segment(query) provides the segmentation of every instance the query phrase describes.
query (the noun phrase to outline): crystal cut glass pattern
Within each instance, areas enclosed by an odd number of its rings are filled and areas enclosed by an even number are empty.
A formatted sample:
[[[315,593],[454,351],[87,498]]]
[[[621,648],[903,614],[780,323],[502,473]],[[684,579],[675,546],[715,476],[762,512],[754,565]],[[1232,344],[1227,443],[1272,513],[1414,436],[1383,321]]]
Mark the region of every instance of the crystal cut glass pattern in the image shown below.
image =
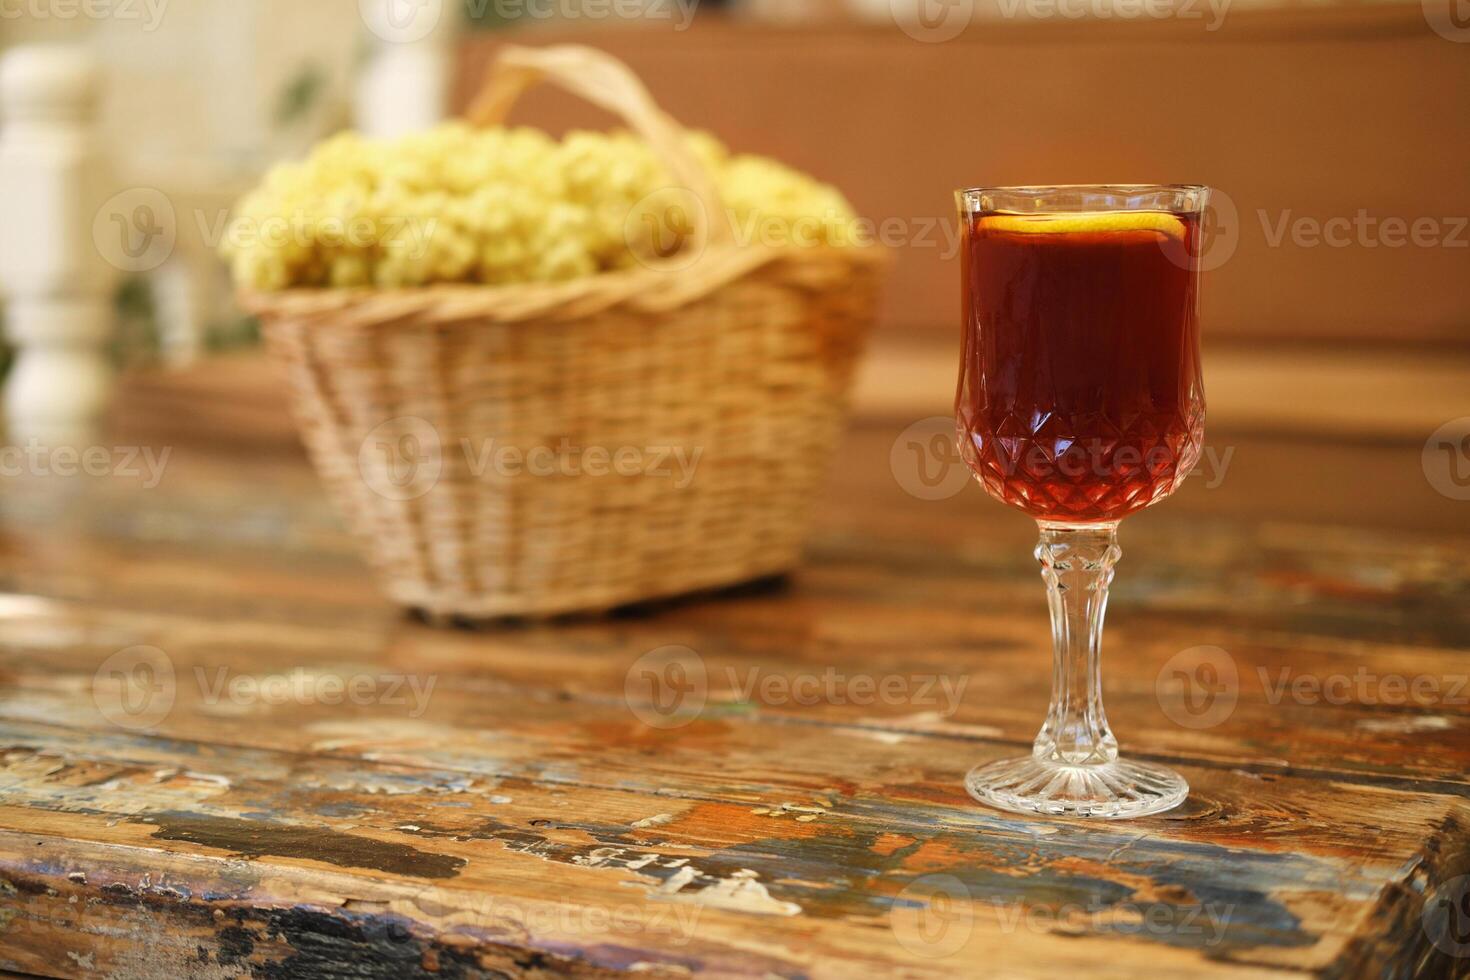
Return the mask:
[[[1121,519],[1166,497],[1179,487],[1201,455],[1205,407],[1199,353],[1197,308],[1202,214],[1208,191],[1196,186],[1091,185],[1087,186],[978,189],[960,192],[964,321],[955,419],[961,455],[989,494],[1036,519],[1042,536],[1036,552],[1047,585],[1053,637],[1052,703],[1029,757],[978,765],[965,777],[966,790],[982,804],[1025,813],[1104,818],[1138,817],[1180,805],[1189,791],[1184,779],[1165,767],[1121,758],[1102,704],[1101,638]]]

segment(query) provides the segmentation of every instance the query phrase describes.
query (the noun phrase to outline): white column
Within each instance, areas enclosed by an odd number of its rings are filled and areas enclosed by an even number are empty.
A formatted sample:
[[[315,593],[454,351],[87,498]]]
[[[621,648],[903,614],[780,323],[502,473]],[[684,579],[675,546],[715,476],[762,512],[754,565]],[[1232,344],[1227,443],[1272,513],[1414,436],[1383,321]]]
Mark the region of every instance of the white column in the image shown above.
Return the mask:
[[[157,323],[160,354],[168,365],[182,367],[193,363],[205,349],[205,330],[220,311],[221,276],[219,259],[206,248],[182,247],[149,277]]]
[[[462,3],[457,0],[361,0],[359,7],[372,51],[358,75],[354,98],[354,124],[358,131],[372,138],[390,138],[430,128],[445,119]]]
[[[95,64],[84,48],[66,45],[38,45],[12,49],[0,62],[0,239],[0,286],[6,297],[7,332],[17,354],[3,397],[10,438],[21,445],[33,439],[47,445],[78,445],[90,441],[107,400],[112,377],[105,349],[114,323],[112,293],[118,272],[100,250],[93,233],[107,190],[107,172],[93,132],[96,86]]]

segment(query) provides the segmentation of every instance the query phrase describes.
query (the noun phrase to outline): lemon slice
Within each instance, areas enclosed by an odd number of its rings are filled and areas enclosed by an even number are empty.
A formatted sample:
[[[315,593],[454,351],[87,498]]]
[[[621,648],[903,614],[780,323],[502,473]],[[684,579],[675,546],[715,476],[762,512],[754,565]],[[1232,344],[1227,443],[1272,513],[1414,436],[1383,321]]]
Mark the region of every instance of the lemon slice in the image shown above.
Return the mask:
[[[1034,234],[1056,234],[1137,231],[1156,231],[1182,240],[1186,233],[1184,223],[1173,214],[1155,211],[1112,211],[1108,212],[1077,212],[1039,215],[995,214],[985,215],[980,223],[987,230]]]

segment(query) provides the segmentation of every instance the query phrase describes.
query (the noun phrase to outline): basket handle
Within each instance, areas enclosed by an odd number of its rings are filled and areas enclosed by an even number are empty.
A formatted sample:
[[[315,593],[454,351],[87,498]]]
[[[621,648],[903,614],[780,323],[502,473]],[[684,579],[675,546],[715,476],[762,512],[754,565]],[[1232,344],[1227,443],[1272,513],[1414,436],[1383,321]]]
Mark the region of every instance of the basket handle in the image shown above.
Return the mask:
[[[688,147],[685,128],[659,108],[644,85],[625,63],[605,53],[583,45],[557,45],[540,48],[506,45],[501,47],[482,87],[466,111],[465,118],[476,126],[500,125],[521,94],[545,80],[617,116],[648,143],[680,188],[687,189],[697,200],[703,213],[693,216],[692,241],[685,244],[698,256],[706,244],[725,244],[730,237],[728,222],[712,220],[724,212],[713,178]]]

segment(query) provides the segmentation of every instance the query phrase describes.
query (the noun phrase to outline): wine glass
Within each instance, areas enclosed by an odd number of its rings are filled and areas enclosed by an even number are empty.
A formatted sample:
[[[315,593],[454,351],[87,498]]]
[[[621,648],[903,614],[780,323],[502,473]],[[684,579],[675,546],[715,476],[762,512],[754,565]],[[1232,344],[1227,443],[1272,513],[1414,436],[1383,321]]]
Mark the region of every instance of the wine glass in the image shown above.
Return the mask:
[[[960,453],[990,495],[1029,514],[1040,526],[1037,556],[1048,590],[1054,646],[1053,688],[1050,709],[1029,756],[975,767],[966,777],[966,789],[978,801],[1006,810],[1115,818],[1159,813],[1183,802],[1189,789],[1181,775],[1159,765],[1121,760],[1103,708],[1100,675],[1101,636],[1120,520],[1177,490],[1201,454],[1204,411],[1197,310],[1202,219],[1209,190],[1198,185],[1072,185],[967,189],[956,193],[962,224],[963,330],[956,414]]]

